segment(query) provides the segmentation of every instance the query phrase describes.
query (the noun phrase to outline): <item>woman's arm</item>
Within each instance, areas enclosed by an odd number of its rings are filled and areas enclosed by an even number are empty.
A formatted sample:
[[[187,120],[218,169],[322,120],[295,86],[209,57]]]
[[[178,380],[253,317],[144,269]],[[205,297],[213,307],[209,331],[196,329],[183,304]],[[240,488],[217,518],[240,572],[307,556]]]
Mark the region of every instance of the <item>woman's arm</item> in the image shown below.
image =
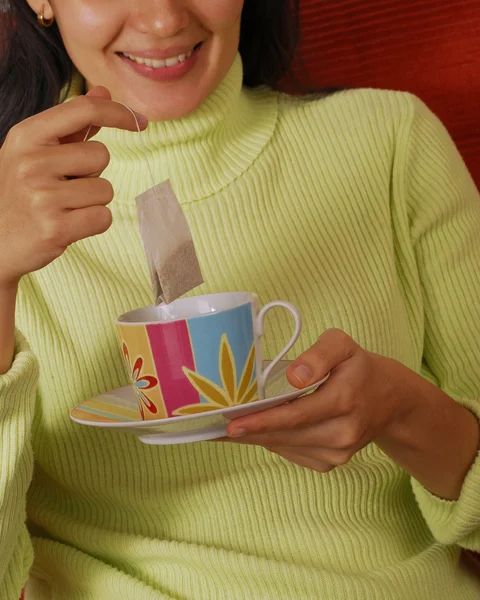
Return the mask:
[[[395,421],[376,441],[377,445],[392,459],[432,493],[447,500],[458,500],[465,478],[473,463],[479,450],[480,438],[479,422],[476,416],[458,403],[437,387],[399,363],[392,368],[397,372],[395,377],[399,383],[398,390],[400,397],[396,400],[411,408]]]
[[[8,372],[12,364],[14,354],[15,334],[15,310],[16,298],[18,286],[16,285],[2,286],[0,283],[0,376]]]

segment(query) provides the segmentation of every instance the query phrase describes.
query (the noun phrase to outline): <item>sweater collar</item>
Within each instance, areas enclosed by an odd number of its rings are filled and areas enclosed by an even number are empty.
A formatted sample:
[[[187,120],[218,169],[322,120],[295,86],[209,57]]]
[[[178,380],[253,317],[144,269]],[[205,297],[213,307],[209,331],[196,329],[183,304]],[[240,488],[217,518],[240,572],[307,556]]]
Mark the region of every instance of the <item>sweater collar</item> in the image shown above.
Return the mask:
[[[261,153],[273,135],[277,117],[277,94],[266,90],[248,90],[242,87],[243,71],[241,59],[238,54],[232,66],[225,78],[207,99],[195,112],[182,119],[150,123],[146,131],[141,134],[112,129],[102,129],[95,138],[106,145],[118,170],[132,175],[131,165],[139,181],[137,192],[141,193],[152,185],[144,153],[144,147],[151,164],[156,184],[166,179],[170,179],[181,203],[194,201],[214,194],[227,186],[249,168]],[[85,84],[77,75],[73,80],[68,99],[80,94]]]

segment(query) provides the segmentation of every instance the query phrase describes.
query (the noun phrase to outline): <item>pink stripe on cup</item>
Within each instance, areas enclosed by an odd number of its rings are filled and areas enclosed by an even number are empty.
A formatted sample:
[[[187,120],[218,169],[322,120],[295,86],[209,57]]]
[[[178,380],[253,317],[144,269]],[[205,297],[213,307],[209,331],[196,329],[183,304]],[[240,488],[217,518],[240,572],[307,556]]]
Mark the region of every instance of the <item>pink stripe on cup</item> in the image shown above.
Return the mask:
[[[179,408],[186,405],[200,403],[200,396],[185,376],[182,369],[184,366],[195,371],[195,362],[187,321],[176,321],[171,323],[154,324],[145,326],[150,340],[152,353],[164,401],[169,417]]]

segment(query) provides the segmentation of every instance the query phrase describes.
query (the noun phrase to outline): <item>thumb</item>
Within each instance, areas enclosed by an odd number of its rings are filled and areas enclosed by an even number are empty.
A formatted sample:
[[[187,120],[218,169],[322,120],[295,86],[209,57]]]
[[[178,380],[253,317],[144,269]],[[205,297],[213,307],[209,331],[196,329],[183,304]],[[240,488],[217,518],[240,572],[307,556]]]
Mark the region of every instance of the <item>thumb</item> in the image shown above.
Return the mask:
[[[87,92],[86,96],[100,98],[109,100],[113,99],[108,89],[102,86],[96,86]],[[90,131],[87,140],[93,137],[99,132],[100,128],[98,127],[92,127]],[[85,138],[86,130],[82,139],[83,140]]]
[[[85,96],[100,98],[108,100],[112,99],[111,95],[108,89],[102,86],[96,86],[87,92]],[[85,140],[89,127],[82,130],[66,137],[61,140],[61,144],[76,142],[82,142]],[[100,131],[100,127],[91,127],[88,136],[87,141],[93,137]]]
[[[331,371],[341,363],[351,358],[360,347],[353,339],[344,332],[338,329],[329,329],[324,332],[313,346],[299,356],[287,370],[287,378],[290,384],[300,389],[315,383],[322,379]]]
[[[112,98],[110,93],[108,89],[102,86],[96,86],[87,92],[86,96],[106,99],[111,100]]]

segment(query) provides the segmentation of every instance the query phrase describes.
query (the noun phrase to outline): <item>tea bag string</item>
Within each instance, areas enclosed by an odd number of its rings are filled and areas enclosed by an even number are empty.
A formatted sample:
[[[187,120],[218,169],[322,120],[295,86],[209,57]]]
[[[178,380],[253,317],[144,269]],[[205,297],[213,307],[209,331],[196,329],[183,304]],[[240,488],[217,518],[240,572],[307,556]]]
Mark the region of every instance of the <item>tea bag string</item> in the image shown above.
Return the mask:
[[[124,104],[119,102],[123,106],[131,113],[134,118],[140,138],[142,149],[146,162],[152,184],[152,188],[156,198],[159,200],[156,189],[156,185],[155,180],[153,175],[153,171],[149,160],[148,155],[139,124],[137,117],[135,113],[131,108]],[[84,142],[87,142],[92,128],[92,124],[90,124],[84,139]]]

